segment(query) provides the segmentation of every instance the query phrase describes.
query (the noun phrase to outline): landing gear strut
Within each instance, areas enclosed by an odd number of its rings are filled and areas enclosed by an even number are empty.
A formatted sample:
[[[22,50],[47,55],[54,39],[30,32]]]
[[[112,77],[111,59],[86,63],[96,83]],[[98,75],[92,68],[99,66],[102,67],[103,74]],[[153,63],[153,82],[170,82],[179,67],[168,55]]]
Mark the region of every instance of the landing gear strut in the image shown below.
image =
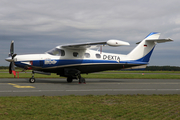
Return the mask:
[[[29,80],[30,83],[35,83],[36,79],[35,81],[34,75],[34,71],[32,71],[32,76]]]

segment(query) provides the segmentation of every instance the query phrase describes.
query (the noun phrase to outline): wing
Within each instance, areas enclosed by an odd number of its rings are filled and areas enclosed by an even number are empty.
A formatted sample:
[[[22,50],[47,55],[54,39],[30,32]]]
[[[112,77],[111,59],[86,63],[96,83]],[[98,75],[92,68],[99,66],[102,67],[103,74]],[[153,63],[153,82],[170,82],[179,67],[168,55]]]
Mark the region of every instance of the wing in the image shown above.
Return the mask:
[[[101,46],[105,46],[106,44],[106,42],[97,42],[93,43],[87,42],[89,43],[84,43],[80,44],[82,43],[76,44],[71,44],[63,45],[60,47],[64,48],[75,49],[82,49],[93,48]]]
[[[80,49],[95,48],[96,47],[109,45],[110,46],[118,46],[127,45],[131,45],[127,42],[126,42],[118,40],[109,40],[106,42],[90,42],[86,43],[74,44],[63,45],[61,46],[62,48],[75,49]]]

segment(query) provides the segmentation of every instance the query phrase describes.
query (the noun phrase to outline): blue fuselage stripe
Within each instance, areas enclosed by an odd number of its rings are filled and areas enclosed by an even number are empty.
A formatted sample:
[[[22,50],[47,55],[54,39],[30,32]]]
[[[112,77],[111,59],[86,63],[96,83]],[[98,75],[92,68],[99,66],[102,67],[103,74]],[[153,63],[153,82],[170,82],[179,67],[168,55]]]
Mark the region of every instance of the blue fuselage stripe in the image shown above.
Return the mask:
[[[87,65],[100,64],[147,64],[146,62],[134,61],[123,61],[117,62],[119,61],[105,60],[89,60],[81,59],[75,60],[65,59],[63,60],[56,60],[48,62],[44,60],[37,60],[33,61],[33,62],[32,66],[44,68],[53,67],[58,66],[56,67],[64,66],[68,66],[66,65],[70,66],[73,65],[73,66],[81,64]],[[23,62],[21,61],[22,62],[15,62],[15,65],[19,67],[23,67],[22,68],[28,64],[21,63]],[[25,62],[27,61],[22,61],[24,62]]]

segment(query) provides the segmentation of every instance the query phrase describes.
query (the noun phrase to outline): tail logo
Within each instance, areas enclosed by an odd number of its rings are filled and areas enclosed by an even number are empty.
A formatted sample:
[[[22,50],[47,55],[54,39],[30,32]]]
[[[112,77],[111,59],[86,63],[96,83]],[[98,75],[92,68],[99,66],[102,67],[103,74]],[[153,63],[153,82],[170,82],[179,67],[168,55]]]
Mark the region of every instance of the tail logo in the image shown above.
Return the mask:
[[[57,61],[49,59],[46,59],[44,63],[45,64],[56,64],[57,62]]]

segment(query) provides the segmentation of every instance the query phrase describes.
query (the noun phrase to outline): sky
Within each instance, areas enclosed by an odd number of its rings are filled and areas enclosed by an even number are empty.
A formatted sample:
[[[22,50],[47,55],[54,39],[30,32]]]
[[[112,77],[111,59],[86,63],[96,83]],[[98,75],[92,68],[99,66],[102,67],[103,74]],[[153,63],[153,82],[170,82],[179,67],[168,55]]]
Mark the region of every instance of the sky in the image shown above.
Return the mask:
[[[180,13],[179,15],[180,7],[180,0],[105,0],[59,0],[14,0],[10,1],[6,0],[0,0],[0,62],[0,66],[7,66],[10,64],[4,59],[8,57],[11,41],[14,40],[15,44],[15,54],[43,53],[59,45],[77,43],[104,41],[111,39],[116,39],[125,41],[130,43],[130,46],[112,47],[104,47],[103,52],[117,53],[124,54],[128,54],[136,45],[135,43],[142,40],[151,32],[160,32],[161,34],[160,38],[170,38],[174,40],[173,42],[169,42],[157,44],[155,49],[151,57],[149,65],[166,66],[164,65],[176,66],[180,66]]]

